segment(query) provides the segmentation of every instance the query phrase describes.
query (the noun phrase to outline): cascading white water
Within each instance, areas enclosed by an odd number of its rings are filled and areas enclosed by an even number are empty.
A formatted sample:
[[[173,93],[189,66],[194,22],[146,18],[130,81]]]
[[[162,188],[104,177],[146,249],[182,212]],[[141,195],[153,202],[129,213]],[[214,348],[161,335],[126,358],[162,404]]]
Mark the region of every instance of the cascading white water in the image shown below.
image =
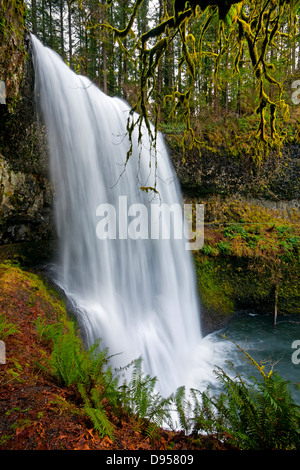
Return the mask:
[[[36,38],[32,36],[36,97],[46,127],[49,144],[51,175],[55,191],[55,211],[57,231],[59,239],[59,283],[78,308],[80,321],[90,345],[101,336],[103,345],[108,347],[114,364],[122,367],[142,355],[144,372],[157,377],[161,393],[166,395],[175,391],[176,387],[185,383],[185,375],[195,349],[201,339],[200,316],[191,256],[185,247],[185,240],[172,237],[168,240],[146,238],[100,239],[96,232],[98,222],[97,207],[102,204],[109,204],[116,208],[117,217],[128,217],[128,208],[137,203],[145,205],[150,210],[152,204],[181,204],[181,193],[162,136],[158,136],[156,151],[150,146],[148,132],[144,132],[142,143],[138,144],[138,129],[133,132],[133,150],[125,170],[124,165],[129,147],[129,141],[126,129],[130,107],[120,99],[107,97],[85,77],[78,76],[67,67],[56,53],[42,45]],[[156,180],[158,193],[141,191],[140,186],[153,187]],[[128,205],[124,212],[124,201]],[[123,205],[118,214],[121,200]]]

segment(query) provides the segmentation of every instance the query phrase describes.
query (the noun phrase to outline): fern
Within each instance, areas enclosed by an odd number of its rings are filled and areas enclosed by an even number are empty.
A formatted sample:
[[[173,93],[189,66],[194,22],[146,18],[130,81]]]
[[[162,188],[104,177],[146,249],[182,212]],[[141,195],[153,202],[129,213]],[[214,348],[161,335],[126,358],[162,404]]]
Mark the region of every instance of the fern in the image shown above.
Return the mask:
[[[190,389],[191,400],[187,400],[185,387],[179,387],[175,393],[174,400],[179,418],[180,425],[185,432],[199,433],[204,432],[208,435],[212,435],[226,441],[243,450],[275,450],[300,449],[300,408],[293,402],[288,382],[284,380],[271,370],[268,374],[264,371],[264,367],[258,364],[251,356],[238,346],[241,351],[245,352],[245,356],[260,374],[259,378],[251,377],[246,380],[236,372],[232,379],[221,367],[215,370],[218,379],[221,383],[223,389],[218,397],[211,396],[209,389],[202,391]]]
[[[61,385],[76,386],[82,401],[84,410],[101,436],[107,435],[113,439],[113,427],[105,411],[106,399],[117,408],[122,405],[126,411],[135,416],[139,430],[144,431],[152,440],[158,428],[166,424],[171,425],[171,406],[175,406],[181,428],[187,433],[195,433],[204,432],[227,440],[239,448],[247,450],[290,449],[300,449],[300,416],[299,407],[293,402],[288,383],[271,371],[267,375],[264,370],[249,354],[244,351],[247,358],[260,374],[260,379],[252,377],[247,381],[238,374],[232,378],[219,367],[215,372],[224,389],[218,397],[211,397],[208,389],[205,393],[194,389],[189,390],[191,399],[187,399],[185,386],[178,388],[173,396],[164,399],[157,391],[157,379],[143,374],[141,357],[122,370],[133,367],[130,381],[119,386],[117,371],[112,372],[107,349],[100,349],[100,340],[88,350],[84,349],[75,331],[74,325],[69,322],[53,325],[47,325],[39,319],[37,323],[37,328],[40,335],[54,344],[49,364],[51,372]]]
[[[0,314],[0,340],[4,340],[5,339],[9,336],[19,332],[19,331],[18,327],[13,324],[8,322],[3,314]]]
[[[68,386],[78,383],[84,384],[87,388],[91,388],[98,383],[105,383],[106,379],[112,381],[112,375],[109,368],[105,369],[108,363],[109,358],[107,349],[100,349],[100,339],[87,350],[83,347],[80,339],[77,334],[73,322],[68,322],[48,325],[38,318],[36,326],[39,335],[48,341],[52,341],[53,348],[50,360],[50,371],[57,379],[60,384]]]
[[[84,406],[84,410],[86,414],[92,422],[94,427],[98,432],[100,437],[108,436],[112,441],[114,437],[114,432],[113,427],[106,414],[102,404],[101,399],[99,395],[99,390],[93,388],[89,396],[83,384],[78,384],[78,389],[80,393],[83,400]]]
[[[191,389],[191,394],[193,406],[193,410],[191,419],[192,431],[193,434],[196,434],[200,431],[204,432],[208,435],[215,435],[220,428],[213,399],[212,400],[209,394],[209,387],[206,391],[200,391],[195,389]],[[221,430],[224,431],[224,430],[221,426]]]
[[[194,427],[194,432],[205,430],[209,433],[215,433],[220,437],[230,435],[229,441],[236,446],[244,450],[273,450],[300,449],[300,415],[299,408],[292,400],[288,382],[271,371],[268,375],[263,372],[260,380],[252,376],[247,383],[238,373],[233,379],[221,369],[217,369],[216,373],[223,386],[223,391],[217,399],[202,392],[193,391],[194,403],[194,415],[193,419]],[[261,373],[263,369],[258,364],[258,368]],[[251,361],[254,366],[256,361]],[[197,399],[200,395],[201,401]]]
[[[69,330],[66,334],[62,336],[54,343],[51,358],[51,364],[53,372],[60,384],[68,386],[81,382],[85,383],[87,379],[86,361],[86,357],[81,346],[79,339],[74,334],[74,329],[70,326]]]
[[[93,345],[90,349],[86,350],[83,347],[80,340],[75,331],[74,324],[70,322],[59,324],[47,325],[38,318],[37,327],[38,333],[48,341],[52,341],[53,347],[51,357],[49,361],[50,372],[57,380],[62,385],[76,387],[83,402],[83,408],[102,438],[106,434],[112,439],[113,437],[113,428],[105,412],[103,404],[104,397],[109,399],[111,404],[119,403],[119,398],[120,394],[117,388],[118,378],[112,373],[111,368],[107,366],[109,358],[107,354],[107,349],[99,350],[100,340]]]
[[[64,324],[60,323],[47,324],[45,320],[42,320],[40,316],[39,316],[36,321],[36,328],[38,335],[42,338],[47,341],[51,341],[54,343],[56,342],[58,338],[62,335],[63,329],[63,325]]]
[[[186,396],[186,391],[185,386],[180,386],[182,387],[178,387],[175,393],[174,398],[175,405],[179,420],[180,425],[186,433],[188,433],[191,425],[189,413],[190,407],[190,403],[187,401]]]
[[[153,437],[158,427],[160,427],[164,424],[169,423],[171,419],[170,412],[171,397],[165,398],[163,397],[155,390],[157,381],[156,377],[152,378],[148,375],[144,375],[142,369],[142,358],[139,358],[132,362],[133,368],[130,381],[127,385],[126,381],[120,388],[122,402],[127,412],[134,415],[137,420],[138,427],[146,433],[149,437]]]

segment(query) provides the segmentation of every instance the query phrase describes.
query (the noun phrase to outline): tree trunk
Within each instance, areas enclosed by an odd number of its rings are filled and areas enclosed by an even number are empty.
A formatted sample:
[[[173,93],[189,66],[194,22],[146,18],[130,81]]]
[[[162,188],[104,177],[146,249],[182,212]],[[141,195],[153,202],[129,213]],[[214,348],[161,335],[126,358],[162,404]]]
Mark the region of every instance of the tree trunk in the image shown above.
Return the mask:
[[[42,0],[42,40],[45,45],[46,40],[45,31],[45,0]]]
[[[62,0],[60,0],[60,34],[61,52],[62,56],[64,57],[65,52],[64,51],[64,26],[63,22],[64,6],[64,1]]]
[[[72,44],[72,13],[71,9],[72,5],[72,0],[68,0],[67,4],[68,6],[68,26],[69,44],[69,65],[72,70],[73,63]]]
[[[103,61],[102,59],[103,73],[103,91],[106,95],[108,93],[108,89],[107,72],[107,57],[106,48],[104,44],[103,43],[102,53]]]
[[[52,4],[50,0],[49,5],[49,22],[50,36],[50,40],[49,44],[52,49],[53,47],[53,26],[52,9]]]
[[[157,75],[157,85],[158,97],[158,101],[157,103],[159,115],[161,114],[161,97],[163,85],[163,76],[162,61],[161,59],[158,66]],[[160,5],[159,14],[159,22],[161,22],[163,15],[163,2],[160,2],[159,5]]]
[[[108,93],[108,89],[107,70],[107,59],[106,38],[106,31],[107,30],[103,29],[101,38],[100,42],[102,42],[102,67],[103,87],[103,91],[106,95]],[[105,6],[106,3],[105,0],[102,0],[101,11],[101,22],[105,24],[105,15],[106,11]]]
[[[274,316],[274,325],[278,324],[277,323],[278,309],[278,297],[279,285],[280,284],[276,283],[275,288],[275,299]]]

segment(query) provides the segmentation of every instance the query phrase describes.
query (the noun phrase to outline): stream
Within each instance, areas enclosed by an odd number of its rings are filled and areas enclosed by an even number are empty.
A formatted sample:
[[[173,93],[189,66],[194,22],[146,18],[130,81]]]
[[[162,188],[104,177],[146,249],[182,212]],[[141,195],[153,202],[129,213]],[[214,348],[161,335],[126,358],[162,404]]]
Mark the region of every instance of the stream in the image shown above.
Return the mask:
[[[194,359],[193,371],[191,379],[196,387],[202,390],[204,386],[210,385],[211,392],[219,393],[220,387],[214,372],[217,366],[220,367],[231,375],[230,361],[233,365],[235,370],[245,378],[251,376],[259,376],[260,374],[233,342],[237,344],[247,352],[256,361],[260,364],[264,363],[266,373],[273,365],[273,371],[289,382],[292,396],[295,402],[300,405],[300,322],[298,316],[278,317],[277,325],[273,326],[273,315],[260,315],[251,313],[236,316],[227,326],[222,329],[205,336],[198,346],[198,354]],[[206,357],[205,363],[201,358]],[[229,339],[224,339],[224,335]]]

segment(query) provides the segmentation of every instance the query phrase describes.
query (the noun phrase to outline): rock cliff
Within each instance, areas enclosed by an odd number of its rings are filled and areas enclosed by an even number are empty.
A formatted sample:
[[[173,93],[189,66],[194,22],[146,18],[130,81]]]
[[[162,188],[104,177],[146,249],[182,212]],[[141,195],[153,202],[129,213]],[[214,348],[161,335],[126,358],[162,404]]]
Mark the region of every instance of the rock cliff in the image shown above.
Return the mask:
[[[24,24],[25,6],[22,0],[4,1],[0,3],[0,16],[2,20],[0,27],[0,79],[3,93],[0,102],[0,245],[48,239],[53,237],[52,202],[52,190],[48,175],[48,166],[45,140],[43,136],[42,128],[38,127],[34,98],[34,75],[31,57],[30,43]]]

